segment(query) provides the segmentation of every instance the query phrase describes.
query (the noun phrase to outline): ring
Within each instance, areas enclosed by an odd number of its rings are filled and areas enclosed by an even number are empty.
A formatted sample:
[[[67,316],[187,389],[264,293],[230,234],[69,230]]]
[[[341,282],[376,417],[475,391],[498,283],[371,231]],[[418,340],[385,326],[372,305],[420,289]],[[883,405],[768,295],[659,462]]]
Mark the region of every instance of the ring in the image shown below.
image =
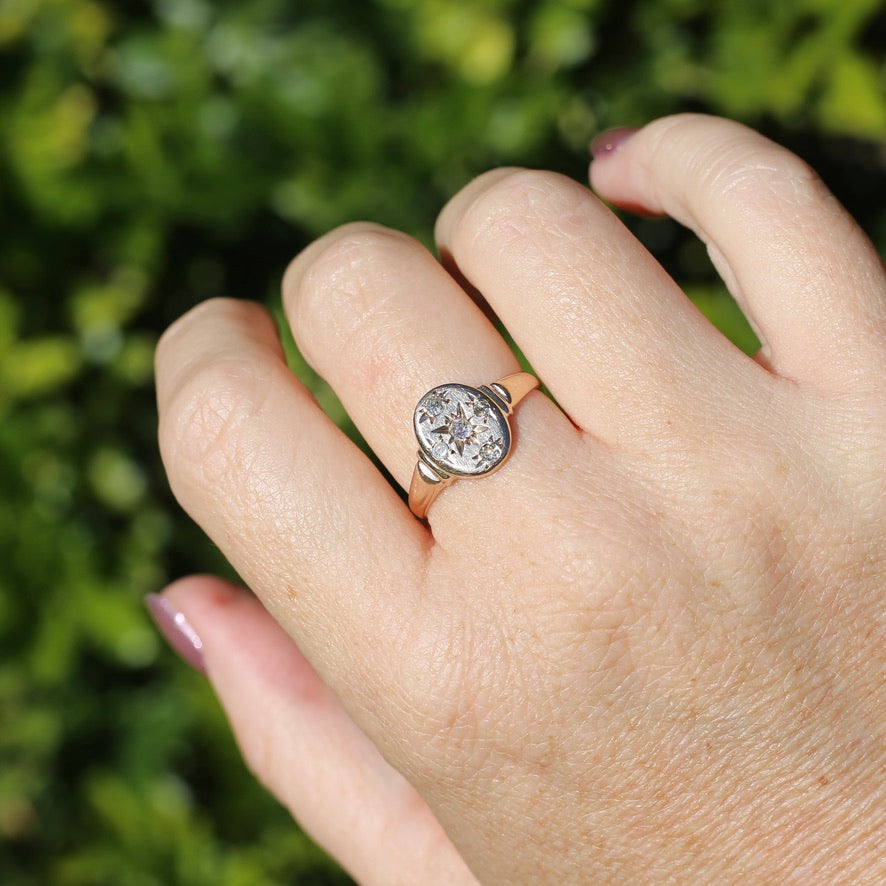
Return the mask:
[[[430,506],[443,489],[458,478],[485,476],[501,468],[510,455],[512,447],[512,433],[508,419],[518,402],[539,385],[539,380],[529,372],[518,372],[477,388],[458,383],[450,383],[436,386],[421,397],[414,412],[414,429],[419,446],[418,459],[409,489],[409,506],[417,518],[424,519]]]

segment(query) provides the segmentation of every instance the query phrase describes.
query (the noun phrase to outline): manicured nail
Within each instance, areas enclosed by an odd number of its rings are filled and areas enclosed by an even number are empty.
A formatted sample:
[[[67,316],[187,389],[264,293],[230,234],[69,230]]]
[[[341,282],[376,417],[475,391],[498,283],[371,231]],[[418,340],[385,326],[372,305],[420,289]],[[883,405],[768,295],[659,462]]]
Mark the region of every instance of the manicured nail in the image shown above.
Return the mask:
[[[595,160],[612,154],[634,134],[638,131],[639,127],[617,127],[605,131],[599,134],[591,141],[589,149],[592,156]]]
[[[145,597],[146,605],[157,626],[172,647],[186,662],[205,675],[206,671],[203,655],[203,642],[193,627],[181,612],[177,611],[164,596],[157,594],[150,594]]]

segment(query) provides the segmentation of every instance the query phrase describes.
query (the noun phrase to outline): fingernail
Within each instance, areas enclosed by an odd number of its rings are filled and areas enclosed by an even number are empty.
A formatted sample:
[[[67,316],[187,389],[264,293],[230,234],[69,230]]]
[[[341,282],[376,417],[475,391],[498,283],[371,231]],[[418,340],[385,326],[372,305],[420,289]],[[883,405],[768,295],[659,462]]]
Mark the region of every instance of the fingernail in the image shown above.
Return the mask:
[[[638,131],[640,127],[617,127],[605,131],[597,135],[591,142],[589,148],[591,155],[595,160],[612,154],[634,134]]]
[[[159,594],[150,594],[145,597],[145,603],[156,625],[174,650],[189,664],[202,674],[207,675],[203,654],[203,642],[195,630],[182,613],[175,609],[165,597]]]

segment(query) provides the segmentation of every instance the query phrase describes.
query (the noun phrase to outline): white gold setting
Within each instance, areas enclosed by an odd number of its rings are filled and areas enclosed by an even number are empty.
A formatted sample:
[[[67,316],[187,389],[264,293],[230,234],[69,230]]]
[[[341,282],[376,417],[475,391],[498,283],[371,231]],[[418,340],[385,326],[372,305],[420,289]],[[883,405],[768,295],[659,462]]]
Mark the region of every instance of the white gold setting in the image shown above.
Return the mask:
[[[444,384],[433,389],[423,396],[416,407],[414,419],[415,432],[423,455],[434,465],[446,473],[461,476],[478,476],[490,472],[504,460],[510,447],[510,430],[504,413],[491,397],[478,389],[459,384]]]
[[[510,457],[513,438],[509,421],[518,402],[539,386],[539,380],[528,372],[516,372],[488,384],[475,387],[457,383],[438,385],[423,395],[415,409],[413,423],[419,445],[418,456],[409,490],[409,507],[418,519],[425,519],[430,506],[445,488],[460,477],[480,477],[498,470]]]

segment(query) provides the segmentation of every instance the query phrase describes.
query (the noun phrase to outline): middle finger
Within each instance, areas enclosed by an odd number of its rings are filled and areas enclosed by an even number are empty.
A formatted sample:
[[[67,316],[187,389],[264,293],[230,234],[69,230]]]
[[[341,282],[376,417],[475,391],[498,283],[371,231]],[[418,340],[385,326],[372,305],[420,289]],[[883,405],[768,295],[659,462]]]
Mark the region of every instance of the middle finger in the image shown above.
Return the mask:
[[[629,230],[585,187],[564,176],[544,171],[499,169],[476,178],[447,204],[437,223],[438,243],[472,285],[478,288],[576,424],[617,448],[660,448],[663,439],[691,438],[729,412],[727,406],[746,399],[749,377],[766,375],[712,326]]]

